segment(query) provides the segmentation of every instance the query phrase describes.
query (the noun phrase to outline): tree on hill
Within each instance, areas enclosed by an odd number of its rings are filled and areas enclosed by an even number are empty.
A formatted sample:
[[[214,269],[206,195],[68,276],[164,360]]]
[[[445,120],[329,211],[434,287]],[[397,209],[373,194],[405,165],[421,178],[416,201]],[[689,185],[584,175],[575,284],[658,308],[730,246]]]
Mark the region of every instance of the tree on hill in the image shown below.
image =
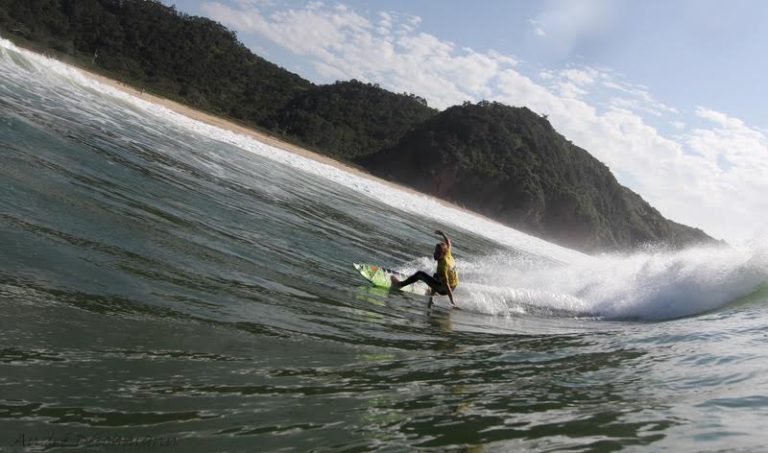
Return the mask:
[[[632,248],[652,242],[678,246],[712,240],[701,231],[668,221],[638,195],[619,184],[608,168],[584,150],[572,144],[553,129],[547,119],[526,108],[514,108],[497,103],[482,102],[452,107],[430,118],[400,140],[395,146],[359,162],[370,171],[464,206],[515,227],[552,241],[588,252]]]
[[[127,82],[171,98],[181,100],[198,108],[260,125],[271,115],[298,93],[311,87],[311,83],[255,55],[236,39],[235,34],[218,23],[205,18],[185,15],[154,0],[0,0],[0,30],[73,57],[79,61]]]
[[[135,86],[215,114],[224,115],[267,130],[337,158],[361,163],[373,172],[465,206],[483,214],[546,239],[586,251],[631,248],[647,243],[664,243],[676,246],[712,239],[701,231],[666,220],[638,195],[618,183],[607,167],[557,133],[546,118],[526,109],[485,102],[452,107],[440,113],[428,107],[424,99],[409,93],[397,94],[357,80],[318,86],[249,52],[232,31],[209,19],[185,15],[155,0],[0,0],[0,31],[3,35],[101,72]]]
[[[308,146],[322,150],[337,158],[354,159],[373,154],[397,142],[400,137],[418,124],[437,113],[437,111],[428,107],[424,99],[411,94],[395,94],[374,85],[353,80],[346,82],[338,82],[330,85],[316,86],[301,93],[281,108],[279,112],[270,119],[269,127],[297,139]]]

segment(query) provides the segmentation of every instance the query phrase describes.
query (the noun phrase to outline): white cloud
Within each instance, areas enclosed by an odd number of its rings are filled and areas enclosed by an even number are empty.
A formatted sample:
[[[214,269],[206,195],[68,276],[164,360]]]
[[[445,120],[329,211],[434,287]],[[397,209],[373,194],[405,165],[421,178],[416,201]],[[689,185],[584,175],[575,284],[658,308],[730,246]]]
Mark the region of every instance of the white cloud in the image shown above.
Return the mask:
[[[596,69],[592,68],[584,68],[580,69],[570,68],[572,69],[567,69],[560,72],[560,75],[565,78],[574,83],[581,85],[589,85],[593,84],[600,75]]]
[[[696,111],[696,115],[701,118],[706,119],[719,125],[726,129],[730,129],[734,131],[745,132],[749,131],[741,120],[727,116],[726,114],[699,106]]]
[[[589,93],[587,91],[579,87],[578,83],[568,82],[560,82],[558,85],[558,91],[560,96],[568,98],[578,99]]]
[[[614,18],[616,13],[615,2],[608,0],[547,0],[542,12],[537,17],[527,20],[534,27],[534,34],[544,39],[552,51],[563,56],[570,54],[582,39],[603,35],[615,22]]]
[[[277,0],[235,0],[239,7],[241,8],[266,7],[270,7],[275,6]]]
[[[696,128],[687,135],[687,143],[692,149],[705,157],[710,161],[717,162],[720,169],[725,175],[737,172],[740,178],[746,178],[741,184],[753,184],[764,189],[768,188],[768,138],[763,132],[749,127],[740,120],[706,108],[700,107],[696,110],[696,115],[715,124],[715,128],[709,129]]]
[[[529,19],[528,22],[533,28],[534,32],[535,35],[541,37],[546,37],[547,36],[546,32],[542,28],[540,23],[534,19]]]
[[[389,13],[385,12],[379,12],[378,32],[383,35],[386,35],[390,33],[393,25],[393,17]]]
[[[539,78],[545,81],[550,81],[554,79],[555,79],[555,74],[551,71],[547,70],[544,70],[539,73]]]
[[[684,122],[680,121],[671,121],[670,124],[674,129],[681,130],[685,129],[686,125]]]
[[[608,165],[623,183],[639,193],[665,215],[677,221],[701,227],[715,236],[731,239],[748,237],[757,225],[768,224],[767,184],[768,156],[766,135],[735,118],[700,107],[695,114],[712,126],[684,131],[682,137],[666,138],[645,119],[656,118],[681,131],[686,127],[678,110],[654,98],[646,87],[632,84],[610,70],[586,67],[571,67],[560,71],[542,70],[537,75],[543,86],[519,71],[517,58],[491,51],[477,51],[420,31],[421,18],[386,12],[365,16],[343,5],[330,6],[320,3],[266,13],[260,6],[232,7],[218,2],[205,4],[202,9],[209,15],[244,34],[255,34],[304,57],[326,81],[355,78],[378,83],[391,90],[412,92],[429,100],[430,104],[442,108],[469,100],[490,99],[516,106],[526,106],[539,113],[547,115],[558,131]],[[548,38],[576,39],[589,25],[610,22],[610,10],[605,1],[590,0],[583,2],[549,2],[558,7],[532,21],[531,25],[541,25]],[[573,24],[565,24],[566,12],[572,15]],[[584,6],[585,12],[570,11]]]
[[[419,31],[420,18],[385,12],[380,13],[371,20],[342,5],[328,6],[316,3],[297,9],[278,10],[267,15],[262,8],[237,8],[218,2],[202,4],[202,10],[211,17],[240,32],[257,34],[297,54],[307,57],[312,63],[316,72],[328,81],[338,78],[352,78],[379,83],[392,90],[413,92],[430,100],[431,104],[441,108],[468,100],[490,97],[493,77],[500,71],[518,64],[514,58],[493,51],[479,52],[469,48],[460,48],[453,43]]]
[[[668,113],[677,114],[678,110],[663,103],[653,98],[646,87],[631,84],[618,80],[614,77],[606,75],[601,82],[605,88],[615,91],[620,94],[614,100],[615,104],[620,107],[650,113],[656,116],[661,116]]]
[[[558,71],[541,71],[539,77],[546,82],[549,89],[563,97],[572,98],[583,98],[590,93],[595,98],[605,99],[600,103],[609,110],[627,110],[643,114],[649,114],[659,117],[669,114],[679,114],[677,110],[657,100],[651,96],[646,87],[631,84],[623,80],[623,77],[608,70],[584,66],[573,67]]]

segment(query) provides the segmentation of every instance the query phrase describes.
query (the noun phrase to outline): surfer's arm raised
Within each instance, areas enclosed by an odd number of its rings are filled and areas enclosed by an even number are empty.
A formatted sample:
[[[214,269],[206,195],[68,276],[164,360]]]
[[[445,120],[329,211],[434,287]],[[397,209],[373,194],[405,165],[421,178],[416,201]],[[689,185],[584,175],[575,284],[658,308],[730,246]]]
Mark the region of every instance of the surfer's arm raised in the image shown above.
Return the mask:
[[[446,234],[441,230],[437,230],[436,229],[435,234],[441,235],[443,237],[444,241],[448,246],[450,249],[451,245],[452,245],[450,240]]]

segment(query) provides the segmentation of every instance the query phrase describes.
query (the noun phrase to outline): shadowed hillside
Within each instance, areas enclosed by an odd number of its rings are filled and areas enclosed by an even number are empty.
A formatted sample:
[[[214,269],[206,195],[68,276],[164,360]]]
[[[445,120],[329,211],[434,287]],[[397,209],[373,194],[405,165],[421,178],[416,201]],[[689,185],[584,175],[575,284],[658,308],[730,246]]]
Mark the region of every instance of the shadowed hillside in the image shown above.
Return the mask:
[[[401,139],[397,145],[362,161],[362,165],[374,173],[459,204],[507,224],[555,242],[588,252],[633,248],[646,244],[662,243],[676,247],[712,239],[702,231],[669,221],[634,192],[620,185],[606,166],[556,132],[547,120],[526,108],[515,108],[496,103],[483,102],[452,107],[425,122]]]
[[[298,93],[309,88],[311,83],[255,55],[236,39],[235,34],[218,23],[205,18],[188,16],[154,1],[90,0],[0,0],[0,28],[6,36],[26,39],[42,50],[51,50],[80,64],[160,95],[181,101],[203,110],[258,124]]]
[[[323,150],[331,156],[346,159],[356,159],[372,154],[395,144],[401,136],[418,124],[437,113],[437,111],[428,107],[425,100],[410,94],[396,94],[372,85],[353,80],[348,82],[340,82],[330,85],[316,86],[301,93],[291,100],[271,119],[270,128],[314,148]]]
[[[148,91],[263,130],[335,158],[360,163],[374,173],[459,204],[545,239],[589,252],[634,248],[650,243],[677,246],[713,240],[701,231],[667,220],[639,196],[618,183],[607,167],[559,135],[546,120],[529,110],[485,102],[453,107],[441,113],[428,107],[425,100],[413,94],[398,94],[356,80],[318,86],[252,53],[226,28],[210,19],[189,16],[153,0],[0,0],[0,32],[6,38]]]

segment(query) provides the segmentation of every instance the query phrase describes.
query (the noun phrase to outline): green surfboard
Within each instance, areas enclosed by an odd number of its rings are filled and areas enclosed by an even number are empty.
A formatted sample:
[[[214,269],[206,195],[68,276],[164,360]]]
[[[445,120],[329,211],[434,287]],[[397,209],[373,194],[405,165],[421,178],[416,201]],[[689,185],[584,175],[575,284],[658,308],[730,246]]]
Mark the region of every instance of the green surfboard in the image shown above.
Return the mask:
[[[374,286],[382,288],[391,288],[391,278],[394,274],[399,280],[403,280],[408,277],[400,273],[377,265],[353,263],[353,266],[359,271],[362,276]],[[413,284],[399,289],[401,291],[421,295],[429,295],[430,290],[428,286],[420,281]]]

